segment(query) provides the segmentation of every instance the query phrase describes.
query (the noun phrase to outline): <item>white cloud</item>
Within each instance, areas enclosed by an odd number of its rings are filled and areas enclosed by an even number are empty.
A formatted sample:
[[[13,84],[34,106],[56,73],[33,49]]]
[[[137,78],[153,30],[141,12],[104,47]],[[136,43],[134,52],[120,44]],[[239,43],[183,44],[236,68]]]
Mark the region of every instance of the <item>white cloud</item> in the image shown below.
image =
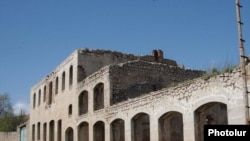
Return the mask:
[[[29,114],[29,104],[22,101],[18,101],[18,102],[14,104],[13,108],[15,116],[16,115],[17,115],[21,114],[21,110],[23,114]]]

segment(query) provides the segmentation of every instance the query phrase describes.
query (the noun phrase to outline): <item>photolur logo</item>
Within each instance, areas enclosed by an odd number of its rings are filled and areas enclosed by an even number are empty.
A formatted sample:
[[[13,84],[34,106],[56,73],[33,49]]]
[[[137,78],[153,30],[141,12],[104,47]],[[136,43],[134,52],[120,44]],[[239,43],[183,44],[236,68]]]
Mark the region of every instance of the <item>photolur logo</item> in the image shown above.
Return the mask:
[[[242,141],[249,141],[250,137],[250,125],[204,125],[204,141],[215,141],[230,140],[230,139]]]
[[[245,131],[239,131],[236,129],[233,131],[231,131],[227,129],[224,131],[219,131],[216,129],[208,129],[208,136],[246,136],[247,131],[243,130]]]

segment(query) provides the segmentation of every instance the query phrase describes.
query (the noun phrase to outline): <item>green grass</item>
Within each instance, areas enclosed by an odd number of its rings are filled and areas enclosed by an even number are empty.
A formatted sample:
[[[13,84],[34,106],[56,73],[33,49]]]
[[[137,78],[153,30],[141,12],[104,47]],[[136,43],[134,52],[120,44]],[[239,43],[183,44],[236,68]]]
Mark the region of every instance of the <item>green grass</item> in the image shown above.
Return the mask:
[[[224,65],[222,68],[218,68],[214,67],[210,69],[208,69],[204,75],[202,77],[206,80],[207,80],[212,77],[220,74],[227,73],[232,73],[233,71],[237,66],[238,65],[229,65],[228,64]]]

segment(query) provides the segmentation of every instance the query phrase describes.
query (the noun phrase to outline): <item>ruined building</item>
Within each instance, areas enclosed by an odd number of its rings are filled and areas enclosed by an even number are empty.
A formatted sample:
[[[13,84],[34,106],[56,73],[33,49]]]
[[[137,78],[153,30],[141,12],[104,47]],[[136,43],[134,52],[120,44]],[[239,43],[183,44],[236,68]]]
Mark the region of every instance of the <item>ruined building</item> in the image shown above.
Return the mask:
[[[31,88],[30,99],[30,118],[27,137],[28,141],[203,141],[203,124],[245,124],[246,120],[243,90],[241,84],[242,83],[239,69],[234,69],[231,73],[226,73],[207,79],[201,77],[204,73],[203,71],[186,69],[177,65],[175,61],[169,59],[165,59],[161,50],[154,50],[151,55],[138,56],[111,51],[99,50],[77,49],[47,76]]]

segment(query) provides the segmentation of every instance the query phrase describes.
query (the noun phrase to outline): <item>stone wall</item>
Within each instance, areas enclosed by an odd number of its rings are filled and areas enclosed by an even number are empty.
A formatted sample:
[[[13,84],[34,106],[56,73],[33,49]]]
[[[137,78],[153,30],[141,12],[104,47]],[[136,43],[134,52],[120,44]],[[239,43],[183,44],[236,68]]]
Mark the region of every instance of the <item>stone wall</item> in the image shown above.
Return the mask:
[[[156,62],[164,64],[173,66],[177,66],[177,63],[173,60],[163,58],[163,55],[159,56],[159,59],[156,61],[154,56],[150,55],[138,56],[131,54],[126,54],[114,51],[104,50],[93,50],[83,49],[79,49],[78,52],[78,69],[79,67],[81,71],[79,71],[79,81],[84,79],[87,76],[93,73],[103,67],[109,65],[116,64],[129,61],[137,60],[141,60],[149,62]],[[82,69],[85,73],[86,74],[82,74]]]
[[[172,87],[163,89],[155,92],[151,92],[143,96],[138,97],[136,98],[130,99],[121,103],[111,106],[106,114],[110,116],[111,115],[115,113],[121,113],[127,110],[131,109],[135,109],[142,106],[143,108],[146,104],[147,105],[151,107],[151,105],[159,105],[164,103],[164,101],[169,101],[181,103],[186,102],[184,103],[192,102],[193,100],[198,98],[204,96],[204,93],[200,93],[199,95],[194,95],[194,92],[198,91],[209,90],[215,90],[210,92],[213,93],[219,90],[223,89],[228,88],[228,91],[225,92],[229,94],[232,92],[228,93],[231,89],[241,89],[240,71],[237,67],[232,73],[225,73],[220,75],[214,76],[208,79],[200,78],[184,82]],[[235,99],[238,95],[240,94],[235,94]],[[219,97],[220,93],[218,93]]]
[[[133,61],[119,64],[111,66],[110,71],[110,80],[112,84],[112,95],[111,93],[112,99],[112,104],[114,104],[129,99],[134,98],[149,92],[155,91],[178,84],[181,82],[196,78],[201,76],[205,72],[196,70],[186,70],[181,68],[177,66],[171,66],[164,64],[153,62],[149,62],[138,60],[137,61]]]
[[[19,141],[19,133],[17,132],[0,132],[0,140],[3,141]]]

